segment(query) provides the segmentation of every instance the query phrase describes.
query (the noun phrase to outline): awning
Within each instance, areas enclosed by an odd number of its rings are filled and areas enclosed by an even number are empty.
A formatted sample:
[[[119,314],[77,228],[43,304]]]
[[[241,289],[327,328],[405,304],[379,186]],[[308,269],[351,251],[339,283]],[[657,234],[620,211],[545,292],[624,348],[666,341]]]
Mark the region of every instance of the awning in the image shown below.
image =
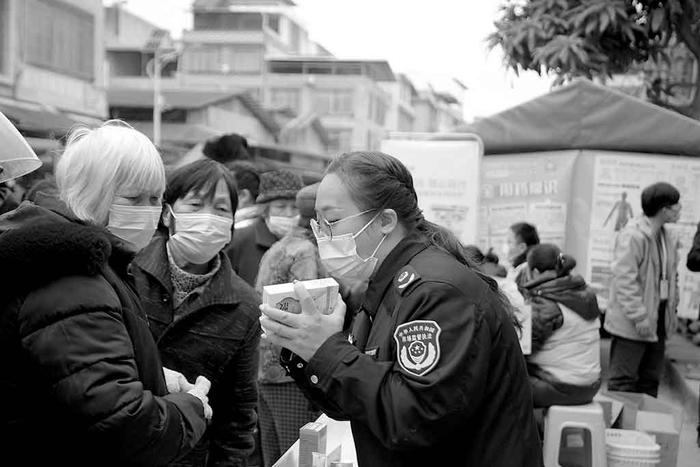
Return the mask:
[[[22,132],[29,132],[51,136],[61,137],[67,133],[77,122],[62,112],[47,106],[35,103],[15,101],[0,99],[0,111]]]

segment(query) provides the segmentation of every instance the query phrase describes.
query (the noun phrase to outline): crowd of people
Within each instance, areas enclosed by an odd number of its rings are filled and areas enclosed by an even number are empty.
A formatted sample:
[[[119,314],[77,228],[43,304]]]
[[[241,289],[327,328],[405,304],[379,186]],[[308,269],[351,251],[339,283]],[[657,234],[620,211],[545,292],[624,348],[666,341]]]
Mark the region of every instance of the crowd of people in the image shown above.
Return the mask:
[[[674,330],[677,301],[677,241],[665,225],[679,220],[680,193],[668,183],[651,184],[641,195],[643,214],[621,226],[615,243],[610,301],[603,320],[595,294],[575,270],[576,260],[554,244],[540,243],[536,226],[518,221],[509,228],[504,262],[492,251],[460,243],[451,232],[424,219],[410,171],[397,158],[378,152],[350,152],[334,158],[319,182],[308,184],[297,173],[284,169],[262,170],[247,156],[245,140],[231,136],[205,144],[203,158],[166,172],[159,153],[147,137],[120,121],[110,121],[96,129],[76,129],[69,137],[51,178],[36,180],[24,200],[13,200],[9,186],[0,187],[0,259],[3,288],[0,300],[1,395],[11,402],[1,416],[7,456],[28,464],[109,465],[272,466],[299,437],[299,429],[322,414],[351,423],[359,466],[423,466],[437,459],[456,465],[542,466],[541,411],[551,406],[590,403],[601,388],[600,344],[602,326],[612,336],[609,389],[657,394],[666,339]],[[331,314],[318,310],[301,281],[327,277],[335,278],[341,289]],[[263,286],[293,282],[302,313],[292,314],[261,303]],[[519,340],[521,312],[532,316],[531,354],[523,355]]]

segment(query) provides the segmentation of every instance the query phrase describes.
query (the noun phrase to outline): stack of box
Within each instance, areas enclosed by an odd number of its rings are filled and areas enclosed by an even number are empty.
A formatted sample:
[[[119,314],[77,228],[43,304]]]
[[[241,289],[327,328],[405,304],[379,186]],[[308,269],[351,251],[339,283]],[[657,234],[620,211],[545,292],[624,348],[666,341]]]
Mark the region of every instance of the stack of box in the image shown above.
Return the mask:
[[[317,308],[321,313],[330,314],[335,307],[337,300],[339,289],[339,285],[333,278],[325,278],[316,280],[300,281],[309,293]],[[269,285],[263,287],[263,303],[291,313],[301,313],[301,307],[298,299],[294,291],[294,283],[286,283],[284,284]]]
[[[315,422],[309,422],[300,429],[299,444],[299,467],[313,467],[313,452],[326,454],[326,441],[327,427],[325,423]]]

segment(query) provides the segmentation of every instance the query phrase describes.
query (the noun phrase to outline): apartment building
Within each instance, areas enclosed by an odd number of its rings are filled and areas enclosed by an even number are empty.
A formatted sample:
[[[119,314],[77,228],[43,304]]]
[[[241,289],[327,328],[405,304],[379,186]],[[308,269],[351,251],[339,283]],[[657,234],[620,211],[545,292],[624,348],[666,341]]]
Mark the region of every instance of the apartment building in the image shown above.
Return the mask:
[[[0,109],[19,129],[27,138],[36,151],[40,153],[57,147],[56,138],[62,137],[76,123],[96,124],[107,116],[107,105],[105,96],[103,66],[104,49],[102,45],[103,29],[103,8],[101,0],[0,0]]]

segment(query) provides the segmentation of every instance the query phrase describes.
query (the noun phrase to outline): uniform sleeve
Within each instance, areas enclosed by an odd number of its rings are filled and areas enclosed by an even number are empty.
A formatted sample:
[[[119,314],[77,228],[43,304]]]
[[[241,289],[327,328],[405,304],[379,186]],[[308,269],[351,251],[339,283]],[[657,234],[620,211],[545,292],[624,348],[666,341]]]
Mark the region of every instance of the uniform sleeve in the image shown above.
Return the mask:
[[[222,386],[211,389],[210,400],[214,413],[210,430],[211,447],[207,466],[247,466],[247,459],[254,449],[254,438],[253,434],[257,420],[256,409],[258,397],[257,386],[257,365],[259,358],[260,323],[255,319],[238,352],[232,357],[225,370],[226,375]]]
[[[639,272],[639,267],[643,259],[643,248],[641,244],[641,240],[636,238],[627,231],[623,231],[615,240],[614,257],[611,267],[619,304],[627,317],[635,323],[640,322],[647,317],[647,311],[643,302],[644,293],[638,280]]]
[[[318,350],[304,370],[304,383],[314,400],[324,400],[324,406],[336,407],[353,422],[364,424],[388,449],[407,449],[432,446],[472,415],[483,400],[491,348],[489,331],[478,308],[467,301],[461,292],[449,284],[424,282],[415,287],[401,302],[398,316],[409,316],[405,324],[417,320],[434,321],[440,331],[437,340],[437,358],[434,366],[420,376],[400,363],[401,355],[393,348],[394,361],[378,361],[373,357],[362,353],[347,341],[343,333],[332,336]]]
[[[166,464],[186,454],[202,436],[206,428],[202,403],[195,397],[188,394],[176,394],[160,397],[145,389],[140,381],[133,354],[133,345],[122,318],[120,310],[107,307],[76,308],[50,322],[38,322],[35,317],[42,312],[24,303],[20,325],[22,345],[40,374],[57,406],[66,412],[73,414],[75,423],[83,426],[87,435],[86,440],[104,449],[105,457],[127,463],[154,465]]]

